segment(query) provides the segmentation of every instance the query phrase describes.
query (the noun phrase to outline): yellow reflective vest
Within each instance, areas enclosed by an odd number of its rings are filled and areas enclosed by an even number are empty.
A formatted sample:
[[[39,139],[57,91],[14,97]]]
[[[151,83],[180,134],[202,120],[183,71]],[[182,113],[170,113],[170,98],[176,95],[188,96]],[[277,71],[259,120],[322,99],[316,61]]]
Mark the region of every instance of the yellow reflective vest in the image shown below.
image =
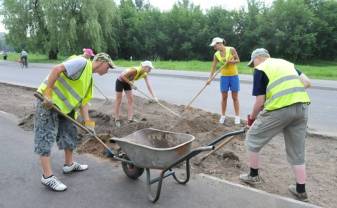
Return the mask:
[[[266,100],[264,104],[264,108],[268,111],[275,110],[297,103],[310,103],[310,99],[306,91],[302,82],[300,81],[299,76],[294,66],[294,64],[282,59],[269,58],[254,68],[258,69],[265,73],[269,80],[266,91]]]
[[[227,64],[221,68],[221,76],[231,76],[238,75],[238,70],[236,64]],[[222,57],[220,51],[218,51],[214,54],[217,59],[220,63],[224,64],[228,61],[232,59],[233,59],[233,53],[232,55],[231,48],[233,47],[225,47],[225,57]]]
[[[52,101],[63,113],[67,114],[76,109],[87,104],[91,100],[92,96],[93,81],[92,74],[92,63],[90,60],[86,60],[86,65],[82,70],[80,75],[77,79],[73,79],[69,77],[63,72],[61,73],[59,77],[56,81],[53,89],[52,96]],[[41,84],[37,90],[39,93],[43,94],[44,90],[46,89],[48,80],[48,76]],[[73,59],[77,57],[77,56],[70,58]]]

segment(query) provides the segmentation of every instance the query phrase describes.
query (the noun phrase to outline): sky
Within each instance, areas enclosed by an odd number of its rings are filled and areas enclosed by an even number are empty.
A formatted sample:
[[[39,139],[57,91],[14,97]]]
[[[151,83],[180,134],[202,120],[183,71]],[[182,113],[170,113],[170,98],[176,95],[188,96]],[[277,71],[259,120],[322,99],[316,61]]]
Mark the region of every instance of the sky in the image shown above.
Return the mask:
[[[243,6],[244,7],[246,7],[246,0],[190,0],[193,4],[198,5],[204,10],[210,9],[212,7],[216,6],[220,6],[228,10],[239,9]],[[173,5],[178,0],[147,0],[151,3],[150,4],[158,8],[163,11],[167,11],[171,9]],[[0,21],[0,32],[4,32],[5,30],[4,26]],[[272,0],[263,0],[267,5],[271,5]]]

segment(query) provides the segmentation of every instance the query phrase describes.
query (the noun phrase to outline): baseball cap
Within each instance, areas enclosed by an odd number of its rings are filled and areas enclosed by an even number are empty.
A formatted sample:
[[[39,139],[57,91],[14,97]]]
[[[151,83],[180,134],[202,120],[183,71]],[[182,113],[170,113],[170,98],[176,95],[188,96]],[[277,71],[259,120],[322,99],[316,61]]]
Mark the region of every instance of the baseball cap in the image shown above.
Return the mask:
[[[253,51],[251,55],[251,59],[247,65],[250,67],[254,67],[253,64],[254,59],[259,56],[271,57],[270,56],[269,51],[263,48],[259,48],[257,49],[256,49]]]
[[[214,39],[213,37],[211,44],[209,46],[213,47],[215,44],[219,43],[223,43],[224,41],[225,40],[219,37],[215,37]]]
[[[91,56],[91,57],[95,56],[95,55],[92,49],[90,48],[83,48],[83,52]]]
[[[147,61],[141,62],[141,66],[147,66],[151,68],[152,70],[154,68],[151,61],[145,60]]]
[[[93,61],[98,61],[108,63],[110,66],[110,68],[114,68],[116,67],[113,62],[110,56],[106,53],[99,53],[95,55]]]

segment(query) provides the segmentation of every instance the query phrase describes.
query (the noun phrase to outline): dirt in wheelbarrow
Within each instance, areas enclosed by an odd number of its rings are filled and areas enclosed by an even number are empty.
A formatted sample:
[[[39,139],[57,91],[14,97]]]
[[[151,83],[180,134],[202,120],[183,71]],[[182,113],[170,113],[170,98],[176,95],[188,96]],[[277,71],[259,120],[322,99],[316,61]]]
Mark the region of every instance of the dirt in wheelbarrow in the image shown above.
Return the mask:
[[[104,100],[92,100],[90,108],[91,108],[90,115],[97,123],[96,132],[107,144],[113,148],[117,148],[115,144],[109,143],[109,138],[114,137],[123,137],[132,133],[137,130],[149,127],[177,132],[181,132],[194,135],[196,139],[193,143],[194,147],[202,146],[226,132],[242,128],[244,125],[238,126],[234,125],[233,119],[228,119],[224,125],[218,124],[219,115],[198,109],[192,109],[182,114],[184,106],[178,106],[164,102],[162,103],[183,116],[179,118],[154,103],[150,103],[142,98],[135,97],[135,118],[139,121],[134,123],[126,123],[126,105],[124,99],[121,110],[123,122],[121,128],[116,128],[112,114],[113,103],[104,104]],[[337,139],[325,137],[320,135],[309,135],[306,142],[307,188],[311,203],[325,207],[337,207],[336,186],[337,188]],[[192,173],[204,173],[237,183],[241,183],[238,179],[239,174],[248,171],[246,151],[244,144],[244,135],[240,136],[236,136],[232,141],[197,165],[197,163],[204,154],[200,154],[199,156],[192,159]],[[261,168],[260,172],[264,182],[255,188],[271,193],[278,194],[283,196],[292,197],[287,190],[288,185],[294,181],[293,173],[286,160],[285,150],[283,138],[281,135],[274,138],[261,152]],[[35,110],[34,108],[35,100],[32,89],[24,88],[0,83],[0,111],[4,111],[15,115],[20,118],[19,125],[28,131],[32,131]],[[91,153],[103,159],[107,157],[104,154],[104,148],[96,140],[92,139],[78,147],[78,153]],[[78,139],[83,142],[87,138],[81,131]],[[113,166],[120,166],[119,162],[110,161]]]

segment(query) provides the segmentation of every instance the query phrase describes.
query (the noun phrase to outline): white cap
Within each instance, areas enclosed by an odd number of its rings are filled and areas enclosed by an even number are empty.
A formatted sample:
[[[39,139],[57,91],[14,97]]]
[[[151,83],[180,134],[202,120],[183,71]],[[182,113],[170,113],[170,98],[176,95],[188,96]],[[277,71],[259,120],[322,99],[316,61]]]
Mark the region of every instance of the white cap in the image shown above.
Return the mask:
[[[219,37],[216,37],[212,39],[212,43],[208,46],[214,47],[213,46],[218,43],[223,43],[224,41],[225,40]]]
[[[141,66],[144,66],[142,67],[146,66],[151,68],[152,70],[154,68],[151,61],[145,60],[147,61],[141,62]]]
[[[267,50],[263,48],[259,48],[257,49],[256,49],[253,51],[251,55],[251,59],[247,65],[250,67],[254,67],[253,64],[254,59],[259,56],[270,57],[268,50]]]

